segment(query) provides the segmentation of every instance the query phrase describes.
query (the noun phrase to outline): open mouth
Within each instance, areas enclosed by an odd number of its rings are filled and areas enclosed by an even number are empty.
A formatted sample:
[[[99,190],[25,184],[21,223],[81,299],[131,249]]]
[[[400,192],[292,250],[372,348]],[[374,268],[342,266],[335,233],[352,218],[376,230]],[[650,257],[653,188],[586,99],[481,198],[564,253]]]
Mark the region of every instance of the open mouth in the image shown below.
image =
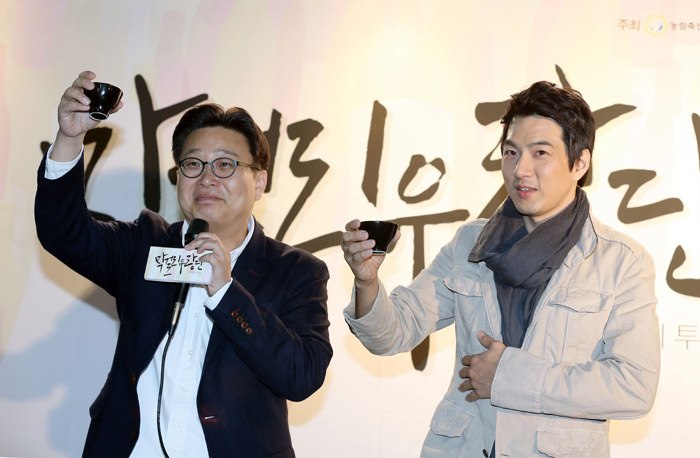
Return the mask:
[[[536,188],[532,187],[524,186],[516,186],[515,189],[519,196],[522,197],[527,197],[531,195],[535,192],[536,192]]]

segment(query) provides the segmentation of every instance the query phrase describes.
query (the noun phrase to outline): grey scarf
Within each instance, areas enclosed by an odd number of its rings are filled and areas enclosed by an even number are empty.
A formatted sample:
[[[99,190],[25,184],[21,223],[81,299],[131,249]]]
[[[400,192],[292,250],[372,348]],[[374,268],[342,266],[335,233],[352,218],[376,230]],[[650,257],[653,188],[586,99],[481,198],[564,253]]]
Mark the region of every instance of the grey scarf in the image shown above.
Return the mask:
[[[532,232],[528,233],[521,214],[516,210],[510,196],[486,224],[468,258],[470,262],[484,261],[489,269],[493,271],[502,318],[502,331],[504,345],[519,347],[523,344],[525,332],[531,321],[535,307],[551,277],[560,266],[566,256],[579,240],[584,223],[589,214],[589,202],[583,189],[577,188],[574,201],[558,214],[537,226]]]

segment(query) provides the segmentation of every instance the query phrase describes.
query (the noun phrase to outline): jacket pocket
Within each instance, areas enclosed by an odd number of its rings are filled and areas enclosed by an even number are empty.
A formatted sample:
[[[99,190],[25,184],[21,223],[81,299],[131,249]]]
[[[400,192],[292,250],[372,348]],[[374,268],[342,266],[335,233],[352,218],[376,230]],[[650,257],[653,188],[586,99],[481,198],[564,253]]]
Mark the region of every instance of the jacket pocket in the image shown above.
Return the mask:
[[[576,363],[591,360],[591,351],[599,346],[614,301],[612,295],[599,291],[570,286],[556,292],[554,296],[544,308],[543,313],[546,325],[544,340],[544,355],[545,359],[557,362],[565,360]]]
[[[576,312],[585,313],[591,313],[598,312],[610,307],[610,300],[611,295],[603,292],[574,287],[570,287],[557,291],[552,300],[553,305],[561,306]]]
[[[431,421],[430,427],[431,431],[437,435],[448,437],[460,437],[467,428],[473,417],[470,413],[460,408],[447,399],[443,399],[438,406]]]
[[[537,450],[546,455],[555,458],[568,458],[593,457],[597,458],[609,456],[609,448],[608,437],[605,432],[598,431],[580,430],[553,429],[537,431],[536,442]]]
[[[464,269],[456,269],[449,272],[447,276],[443,280],[443,282],[447,288],[456,293],[465,296],[475,296],[482,297],[483,295],[480,276],[476,272],[472,272]]]

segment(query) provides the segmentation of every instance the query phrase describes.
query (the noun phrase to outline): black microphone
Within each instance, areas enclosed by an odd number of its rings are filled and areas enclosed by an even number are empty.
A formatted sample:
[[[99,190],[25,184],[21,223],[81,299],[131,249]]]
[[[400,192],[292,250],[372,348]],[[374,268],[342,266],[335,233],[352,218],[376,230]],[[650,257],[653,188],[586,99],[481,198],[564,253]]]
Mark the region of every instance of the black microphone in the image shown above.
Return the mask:
[[[181,283],[178,287],[175,298],[175,302],[170,326],[169,335],[173,334],[178,323],[179,317],[189,290],[190,284],[188,283]],[[208,231],[209,225],[207,221],[196,218],[191,221],[187,231],[184,237],[184,242],[186,246],[198,237],[199,233]]]

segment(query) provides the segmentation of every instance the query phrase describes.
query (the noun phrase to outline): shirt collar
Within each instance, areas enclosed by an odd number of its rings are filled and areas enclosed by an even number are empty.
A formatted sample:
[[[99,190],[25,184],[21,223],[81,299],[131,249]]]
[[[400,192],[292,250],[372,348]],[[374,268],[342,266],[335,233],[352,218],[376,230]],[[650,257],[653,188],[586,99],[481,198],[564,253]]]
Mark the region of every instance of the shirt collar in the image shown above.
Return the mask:
[[[247,234],[240,246],[230,251],[231,258],[231,262],[232,266],[243,251],[251,239],[254,231],[255,220],[252,214],[249,218],[247,228]],[[183,223],[181,235],[181,239],[184,247],[184,236],[190,226],[186,220]]]

